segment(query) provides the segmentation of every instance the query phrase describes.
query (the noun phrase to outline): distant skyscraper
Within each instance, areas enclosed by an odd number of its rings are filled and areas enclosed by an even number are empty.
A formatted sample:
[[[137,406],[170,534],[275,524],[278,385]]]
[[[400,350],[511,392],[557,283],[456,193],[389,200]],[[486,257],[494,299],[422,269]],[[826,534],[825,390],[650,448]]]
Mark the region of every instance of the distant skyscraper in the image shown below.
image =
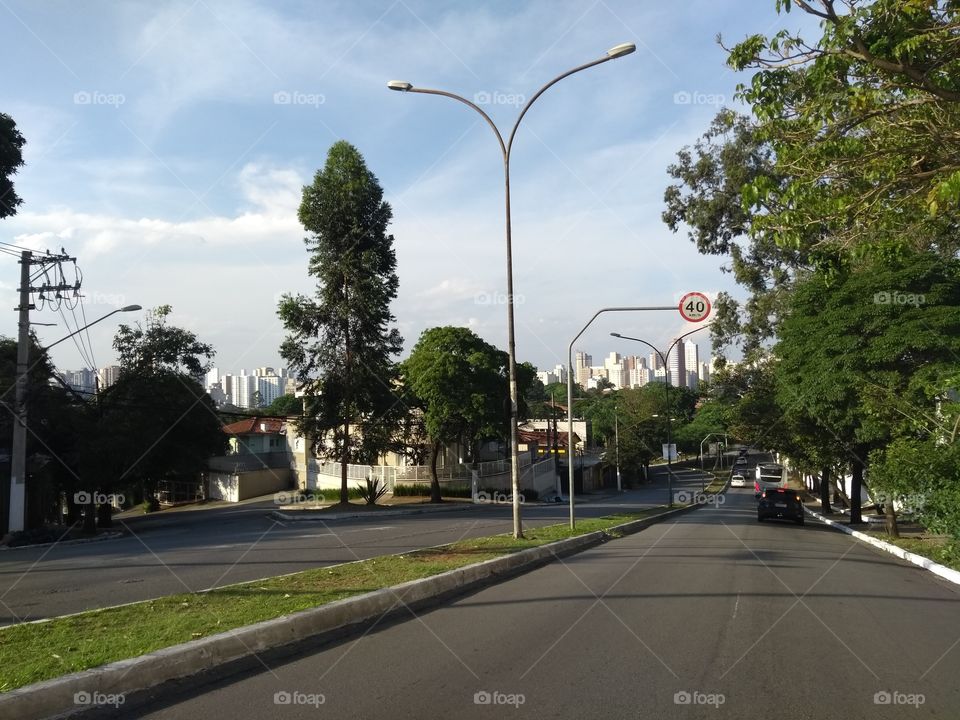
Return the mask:
[[[677,387],[686,387],[685,357],[684,350],[682,344],[678,344],[670,353],[667,358],[670,376],[670,384]]]

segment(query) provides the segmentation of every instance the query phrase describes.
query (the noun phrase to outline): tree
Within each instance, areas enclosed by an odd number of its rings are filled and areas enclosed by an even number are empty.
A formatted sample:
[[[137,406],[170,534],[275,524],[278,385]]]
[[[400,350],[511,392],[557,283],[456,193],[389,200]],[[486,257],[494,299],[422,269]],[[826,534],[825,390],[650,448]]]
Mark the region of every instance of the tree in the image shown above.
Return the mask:
[[[57,373],[45,352],[31,335],[30,355],[34,360],[28,369],[26,393],[30,406],[26,451],[27,463],[25,528],[30,529],[38,527],[47,521],[59,522],[61,493],[70,501],[78,486],[77,450],[80,444],[79,429],[87,425],[86,403],[72,395],[61,384],[53,384]],[[9,338],[0,338],[0,383],[4,389],[0,403],[5,409],[0,418],[0,449],[9,460],[13,433],[17,342]],[[8,483],[0,489],[0,510],[8,513]],[[4,528],[7,515],[3,515]]]
[[[0,112],[0,219],[14,215],[22,201],[15,191],[12,177],[24,163],[22,155],[22,149],[26,142],[24,138],[17,128],[14,120],[8,115]]]
[[[666,207],[661,217],[673,233],[686,226],[688,237],[704,255],[730,256],[730,265],[721,269],[733,274],[735,280],[750,293],[750,297],[743,306],[727,293],[721,293],[715,304],[712,334],[714,347],[718,349],[741,343],[747,362],[758,359],[764,355],[764,343],[773,335],[779,307],[792,284],[796,270],[809,267],[809,255],[801,249],[779,246],[770,235],[754,232],[757,217],[744,198],[744,188],[757,184],[779,188],[785,181],[776,168],[773,146],[762,138],[751,119],[724,108],[716,116],[708,129],[692,148],[686,147],[677,152],[677,161],[667,168],[675,182],[667,187],[664,196]]]
[[[844,274],[816,273],[798,285],[780,329],[780,339],[776,347],[777,402],[785,409],[797,407],[843,450],[852,467],[851,522],[860,522],[860,489],[870,452],[884,449],[895,437],[913,428],[916,416],[933,413],[937,398],[949,392],[960,373],[960,270],[960,261],[942,262],[937,254],[926,252],[873,258]]]
[[[214,354],[212,346],[199,341],[194,333],[188,330],[167,325],[167,319],[172,312],[171,305],[162,305],[148,311],[145,326],[138,325],[134,327],[123,324],[119,325],[112,347],[117,351],[121,372],[150,374],[162,370],[198,377],[210,368],[210,361]]]
[[[263,414],[268,415],[289,417],[302,415],[303,411],[303,399],[295,396],[296,395],[286,394],[278,397],[268,406],[262,409]]]
[[[372,463],[388,447],[397,430],[398,401],[394,393],[395,367],[391,357],[400,352],[402,340],[398,331],[389,327],[394,321],[389,305],[396,296],[398,285],[392,235],[386,233],[393,211],[383,199],[383,190],[357,150],[344,140],[332,145],[325,166],[304,189],[298,217],[309,234],[304,241],[310,255],[307,272],[318,281],[314,297],[284,295],[277,310],[287,332],[279,352],[302,380],[308,414],[297,420],[297,428],[319,454],[341,460],[340,503],[348,503],[348,463],[355,462]]]
[[[778,11],[795,7],[821,19],[822,36],[812,43],[784,30],[770,37],[754,35],[731,49],[728,63],[737,70],[757,70],[748,85],[740,87],[738,97],[748,103],[758,121],[758,138],[771,144],[776,157],[776,169],[787,177],[784,183],[772,183],[761,176],[750,181],[744,195],[753,212],[752,234],[771,237],[778,246],[812,251],[820,264],[830,267],[849,253],[855,255],[891,246],[933,251],[949,257],[960,248],[955,228],[960,216],[960,166],[956,161],[960,148],[960,43],[957,38],[960,7],[950,0],[846,0],[841,4],[833,0],[775,0]]]
[[[425,330],[401,370],[403,380],[422,409],[424,422],[431,448],[431,502],[441,502],[441,497],[436,465],[439,453],[445,444],[460,442],[471,445],[477,440],[494,435],[504,438],[510,415],[505,426],[504,399],[508,398],[507,379],[508,354],[489,344],[467,328],[446,326]]]
[[[86,430],[80,461],[85,488],[91,496],[140,489],[146,497],[153,495],[159,481],[167,479],[193,479],[206,468],[206,459],[225,450],[226,439],[212,400],[195,377],[210,368],[213,350],[210,345],[200,342],[192,331],[166,324],[172,309],[165,304],[148,313],[145,326],[119,326],[113,343],[120,360],[120,376],[116,382],[98,395],[96,403],[96,420]]]

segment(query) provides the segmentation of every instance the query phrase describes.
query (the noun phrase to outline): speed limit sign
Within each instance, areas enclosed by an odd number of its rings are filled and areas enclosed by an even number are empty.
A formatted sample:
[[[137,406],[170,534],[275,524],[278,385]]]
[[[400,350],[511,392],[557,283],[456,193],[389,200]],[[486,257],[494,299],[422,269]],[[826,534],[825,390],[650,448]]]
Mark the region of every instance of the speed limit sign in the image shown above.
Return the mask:
[[[709,316],[711,309],[711,304],[707,296],[699,292],[690,292],[682,297],[679,304],[679,310],[682,317],[689,322],[700,322],[704,320]]]

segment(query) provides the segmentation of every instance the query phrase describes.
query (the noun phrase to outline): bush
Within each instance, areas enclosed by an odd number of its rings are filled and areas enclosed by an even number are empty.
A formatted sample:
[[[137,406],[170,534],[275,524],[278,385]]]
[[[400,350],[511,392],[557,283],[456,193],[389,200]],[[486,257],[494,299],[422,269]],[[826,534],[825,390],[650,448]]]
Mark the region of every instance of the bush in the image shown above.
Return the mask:
[[[154,496],[148,496],[143,502],[141,506],[145,514],[147,513],[156,512],[160,510],[160,503],[158,499]]]
[[[377,501],[387,492],[387,487],[381,480],[367,477],[364,485],[357,484],[357,490],[362,498],[365,500],[367,505],[375,505]]]
[[[396,484],[392,493],[396,497],[429,497],[431,493],[429,481],[422,483]],[[450,497],[467,498],[471,497],[471,489],[469,485],[451,485],[441,484],[441,495],[444,497]]]

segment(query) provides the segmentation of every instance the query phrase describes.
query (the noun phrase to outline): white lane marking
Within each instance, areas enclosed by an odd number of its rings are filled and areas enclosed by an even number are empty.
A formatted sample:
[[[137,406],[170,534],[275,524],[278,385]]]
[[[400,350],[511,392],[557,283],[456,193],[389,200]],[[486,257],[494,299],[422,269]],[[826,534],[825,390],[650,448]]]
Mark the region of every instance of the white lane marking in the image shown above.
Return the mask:
[[[740,599],[740,595],[738,592],[737,596],[733,613],[732,620],[736,617]]]

